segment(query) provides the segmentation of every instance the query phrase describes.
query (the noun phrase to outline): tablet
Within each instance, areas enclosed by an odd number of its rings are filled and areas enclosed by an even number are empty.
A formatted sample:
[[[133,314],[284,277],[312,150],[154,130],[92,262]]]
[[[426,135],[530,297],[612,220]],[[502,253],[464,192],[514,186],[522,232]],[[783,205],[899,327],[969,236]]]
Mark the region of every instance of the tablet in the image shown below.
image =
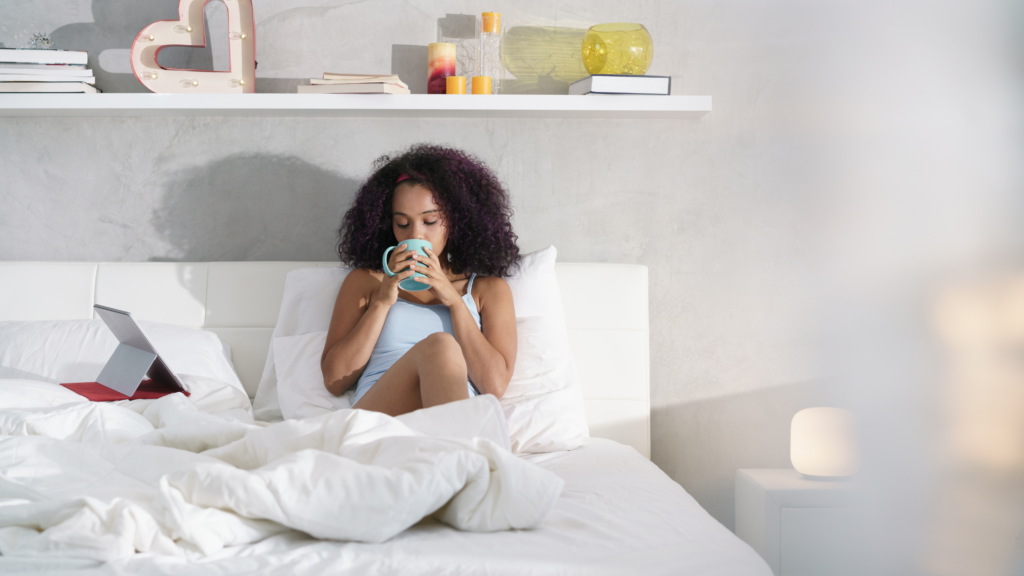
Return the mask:
[[[144,378],[148,376],[154,383],[164,387],[171,391],[189,391],[184,384],[166,364],[129,312],[96,304],[93,308],[118,340],[119,344],[98,377],[97,382],[128,397],[133,396]]]

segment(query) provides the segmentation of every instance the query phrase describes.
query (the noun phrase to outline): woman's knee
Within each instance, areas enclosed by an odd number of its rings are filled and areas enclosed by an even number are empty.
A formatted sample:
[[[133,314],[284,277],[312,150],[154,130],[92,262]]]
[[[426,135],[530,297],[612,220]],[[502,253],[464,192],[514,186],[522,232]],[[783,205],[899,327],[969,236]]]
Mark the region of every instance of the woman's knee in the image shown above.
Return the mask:
[[[451,334],[444,332],[437,332],[427,336],[417,345],[435,351],[445,352],[459,347],[458,343]]]
[[[428,336],[417,345],[421,347],[421,358],[428,359],[432,362],[441,362],[454,365],[464,370],[466,370],[465,359],[460,346],[453,336],[445,332],[437,332]]]

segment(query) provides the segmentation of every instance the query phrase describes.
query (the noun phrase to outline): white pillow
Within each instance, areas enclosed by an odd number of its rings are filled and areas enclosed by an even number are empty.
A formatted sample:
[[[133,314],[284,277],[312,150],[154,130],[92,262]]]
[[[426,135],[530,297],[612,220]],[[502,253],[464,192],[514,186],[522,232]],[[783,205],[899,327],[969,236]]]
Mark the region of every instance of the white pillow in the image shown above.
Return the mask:
[[[506,417],[513,453],[539,453],[574,449],[584,444],[590,438],[579,379],[562,323],[561,329],[548,318],[541,316],[517,318],[517,356],[513,376],[500,402]]]
[[[573,449],[583,444],[589,436],[579,378],[569,349],[563,309],[554,268],[557,253],[554,246],[523,256],[518,272],[507,280],[512,292],[517,319],[518,351],[513,377],[501,401],[507,420],[513,452],[543,452]],[[343,280],[350,270],[346,268],[305,268],[292,271],[287,275],[281,311],[261,383],[254,404],[257,419],[289,417],[300,418],[347,406],[346,395],[335,397],[324,388],[320,360],[334,305]]]
[[[293,270],[287,274],[279,317],[271,338],[301,335],[328,330],[335,303],[342,284],[351,269],[344,267],[310,267]],[[279,401],[277,371],[275,365],[275,352],[273,344],[269,350],[261,380],[253,401],[255,419],[269,422],[282,420],[282,415]],[[316,366],[319,372],[319,359]]]
[[[285,419],[299,419],[317,416],[339,409],[348,409],[352,407],[353,388],[340,396],[333,395],[325,388],[320,361],[325,346],[327,331],[317,331],[301,335],[276,337],[272,339],[272,347],[274,352],[278,394],[281,413]]]
[[[589,437],[583,397],[576,366],[569,347],[561,296],[555,271],[556,249],[551,246],[523,256],[518,272],[507,280],[511,290],[517,319],[517,358],[512,379],[500,401],[506,415],[513,451],[519,453],[535,453],[574,449],[584,444]]]
[[[549,319],[551,328],[566,333],[564,314],[561,295],[558,285],[555,270],[557,251],[553,246],[521,256],[519,268],[515,274],[506,280],[512,292],[516,317],[543,317]]]
[[[565,336],[544,316],[517,318],[518,354],[513,377],[501,402],[507,420],[512,450],[516,452],[548,452],[575,448],[583,444],[589,436],[578,379]],[[324,387],[320,361],[325,344],[327,331],[318,331],[302,335],[278,337],[272,340],[281,413],[286,419],[299,419],[318,416],[339,409],[351,409],[352,389],[340,396],[334,396]]]
[[[117,340],[101,319],[83,320],[0,322],[0,378],[38,380],[56,383],[90,382],[95,380],[118,344]],[[176,374],[186,374],[210,378],[224,382],[244,392],[230,359],[230,350],[216,334],[208,331],[153,322],[138,321],[146,336]]]

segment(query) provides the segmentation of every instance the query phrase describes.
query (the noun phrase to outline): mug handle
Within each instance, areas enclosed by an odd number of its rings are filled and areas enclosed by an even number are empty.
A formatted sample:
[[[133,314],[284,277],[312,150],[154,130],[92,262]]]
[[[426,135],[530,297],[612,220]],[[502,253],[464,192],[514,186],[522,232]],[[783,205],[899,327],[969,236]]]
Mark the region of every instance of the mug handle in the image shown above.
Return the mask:
[[[388,277],[394,277],[396,274],[391,271],[388,266],[388,254],[398,246],[393,246],[386,249],[382,261],[383,269]]]

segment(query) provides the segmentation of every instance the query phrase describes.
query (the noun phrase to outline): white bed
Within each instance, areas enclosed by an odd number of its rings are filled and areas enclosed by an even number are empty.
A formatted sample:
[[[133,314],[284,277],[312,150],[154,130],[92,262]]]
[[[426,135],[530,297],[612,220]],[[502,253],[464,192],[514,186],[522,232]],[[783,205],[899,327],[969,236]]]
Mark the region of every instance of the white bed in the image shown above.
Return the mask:
[[[292,531],[252,544],[227,548],[193,567],[188,573],[279,573],[523,574],[604,573],[768,575],[770,570],[754,551],[706,513],[679,485],[650,463],[647,271],[642,265],[556,264],[571,347],[580,375],[592,441],[575,451],[530,455],[523,458],[557,474],[566,482],[560,499],[539,530],[482,533],[460,532],[433,520],[424,521],[381,545],[315,540]],[[283,262],[188,263],[7,263],[0,263],[0,321],[92,318],[94,302],[131,311],[136,318],[214,331],[231,347],[233,363],[250,398],[256,393],[283,294],[285,274],[300,267],[337,265],[332,263]],[[182,559],[139,554],[129,560],[104,565],[94,561],[0,557],[0,571],[35,570],[114,571],[183,573]]]

